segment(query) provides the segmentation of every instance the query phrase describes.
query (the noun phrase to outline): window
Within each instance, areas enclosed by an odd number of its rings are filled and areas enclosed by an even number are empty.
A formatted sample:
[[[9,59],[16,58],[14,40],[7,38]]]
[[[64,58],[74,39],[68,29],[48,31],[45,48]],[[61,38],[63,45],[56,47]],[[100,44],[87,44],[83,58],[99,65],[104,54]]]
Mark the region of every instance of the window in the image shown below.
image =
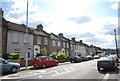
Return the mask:
[[[44,37],[44,45],[48,45],[48,42],[47,37]]]
[[[69,53],[67,49],[66,52],[66,56],[69,56]]]
[[[53,58],[49,57],[48,56],[48,60],[55,60]]]
[[[57,41],[57,46],[60,46],[60,41]]]
[[[67,48],[69,48],[69,43],[67,43]]]
[[[56,46],[56,41],[54,40],[52,40],[52,46]]]
[[[48,60],[48,57],[44,57],[45,60]]]
[[[13,34],[13,42],[18,42],[18,34],[19,33],[15,32]]]
[[[63,47],[65,47],[65,42],[63,42]]]
[[[38,35],[37,40],[37,44],[41,44],[41,39]]]
[[[41,60],[43,58],[39,57],[36,57],[35,60]]]
[[[28,35],[25,34],[24,37],[24,43],[29,43],[29,40]]]

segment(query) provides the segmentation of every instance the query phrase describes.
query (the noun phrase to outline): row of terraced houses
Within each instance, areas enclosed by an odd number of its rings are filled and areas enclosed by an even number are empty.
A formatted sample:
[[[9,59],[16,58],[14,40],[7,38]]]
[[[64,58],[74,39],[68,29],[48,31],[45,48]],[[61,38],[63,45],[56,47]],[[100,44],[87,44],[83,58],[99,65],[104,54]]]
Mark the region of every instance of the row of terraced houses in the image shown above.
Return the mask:
[[[34,28],[28,27],[28,39],[26,39],[26,26],[23,24],[18,24],[8,21],[4,18],[3,17],[3,13],[2,9],[0,9],[1,11],[0,16],[2,20],[0,21],[2,21],[0,25],[1,26],[0,28],[1,32],[0,37],[0,55],[2,56],[3,54],[12,53],[20,53],[20,57],[26,57],[26,50],[29,50],[28,51],[28,59],[32,59],[37,55],[35,54],[40,53],[40,49],[44,49],[47,50],[47,56],[51,54],[52,53],[60,53],[58,52],[66,53],[66,55],[70,57],[81,54],[82,55],[86,55],[90,54],[91,55],[95,54],[99,52],[106,52],[106,50],[100,48],[92,45],[90,46],[82,42],[82,40],[78,41],[76,41],[74,37],[70,39],[65,37],[64,37],[63,33],[58,33],[60,34],[56,35],[53,33],[48,33],[45,31],[44,30],[42,24],[37,25],[36,28]],[[26,48],[27,45],[27,49]]]

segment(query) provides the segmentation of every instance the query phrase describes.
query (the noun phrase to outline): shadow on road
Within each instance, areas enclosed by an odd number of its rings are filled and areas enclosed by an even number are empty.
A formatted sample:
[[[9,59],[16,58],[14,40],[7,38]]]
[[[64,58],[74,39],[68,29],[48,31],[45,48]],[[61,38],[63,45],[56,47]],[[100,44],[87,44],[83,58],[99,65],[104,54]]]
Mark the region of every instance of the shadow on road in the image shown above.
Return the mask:
[[[111,74],[119,74],[120,70],[119,68],[114,68],[116,69],[103,69],[100,71],[99,72],[99,73],[104,74],[106,74],[108,72]]]
[[[31,67],[30,70],[35,70],[46,69],[52,67],[56,67],[54,66],[50,66],[45,68],[39,67]]]

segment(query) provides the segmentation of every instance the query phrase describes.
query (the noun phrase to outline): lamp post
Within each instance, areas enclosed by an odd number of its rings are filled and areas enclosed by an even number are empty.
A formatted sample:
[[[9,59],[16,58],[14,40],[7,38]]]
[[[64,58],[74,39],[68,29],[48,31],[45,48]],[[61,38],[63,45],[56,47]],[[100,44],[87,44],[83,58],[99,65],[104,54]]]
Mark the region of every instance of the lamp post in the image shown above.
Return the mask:
[[[118,51],[117,42],[116,33],[116,29],[114,29],[115,38],[116,50],[117,56],[119,59]],[[118,58],[117,61],[118,63]]]
[[[29,40],[28,37],[28,0],[27,1],[27,8],[26,19],[26,69],[27,71],[28,61],[28,41],[27,40]]]

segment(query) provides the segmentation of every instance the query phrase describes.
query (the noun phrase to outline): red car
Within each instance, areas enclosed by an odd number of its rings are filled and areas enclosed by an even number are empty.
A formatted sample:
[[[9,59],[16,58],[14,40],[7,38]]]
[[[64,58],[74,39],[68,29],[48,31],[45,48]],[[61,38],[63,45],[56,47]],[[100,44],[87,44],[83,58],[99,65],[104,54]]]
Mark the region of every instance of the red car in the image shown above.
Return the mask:
[[[58,60],[56,60],[50,57],[46,56],[39,56],[37,57],[32,61],[32,65],[35,67],[40,67],[45,68],[49,66],[55,66],[53,65],[57,66],[58,64]]]

